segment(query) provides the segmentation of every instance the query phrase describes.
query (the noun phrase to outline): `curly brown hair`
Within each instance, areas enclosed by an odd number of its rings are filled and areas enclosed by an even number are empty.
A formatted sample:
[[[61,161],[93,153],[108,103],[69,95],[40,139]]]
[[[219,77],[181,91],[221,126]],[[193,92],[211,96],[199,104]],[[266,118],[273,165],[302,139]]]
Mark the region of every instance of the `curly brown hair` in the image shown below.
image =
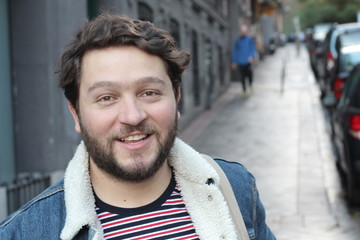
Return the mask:
[[[159,56],[164,62],[170,79],[171,79],[174,92],[176,97],[178,97],[178,89],[182,80],[182,73],[186,68],[190,61],[190,53],[185,50],[181,50],[177,48],[174,40],[168,32],[162,29],[155,27],[152,23],[144,21],[132,19],[128,17],[116,15],[108,13],[103,13],[95,19],[85,24],[77,33],[75,38],[62,55],[61,60],[59,74],[59,87],[63,89],[65,95],[75,109],[78,111],[78,99],[82,58],[90,50],[122,45],[129,46],[134,46],[148,53]]]

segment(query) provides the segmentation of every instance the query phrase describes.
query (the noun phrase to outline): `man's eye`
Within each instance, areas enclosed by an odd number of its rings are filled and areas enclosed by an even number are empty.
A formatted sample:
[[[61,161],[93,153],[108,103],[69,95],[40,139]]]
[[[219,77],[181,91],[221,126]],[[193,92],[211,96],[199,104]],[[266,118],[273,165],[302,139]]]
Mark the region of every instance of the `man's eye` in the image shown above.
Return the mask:
[[[159,94],[153,91],[146,91],[145,93],[144,91],[144,96],[152,96],[157,95]]]
[[[99,102],[107,102],[112,100],[114,99],[110,96],[103,96],[105,97],[101,97],[98,101]]]

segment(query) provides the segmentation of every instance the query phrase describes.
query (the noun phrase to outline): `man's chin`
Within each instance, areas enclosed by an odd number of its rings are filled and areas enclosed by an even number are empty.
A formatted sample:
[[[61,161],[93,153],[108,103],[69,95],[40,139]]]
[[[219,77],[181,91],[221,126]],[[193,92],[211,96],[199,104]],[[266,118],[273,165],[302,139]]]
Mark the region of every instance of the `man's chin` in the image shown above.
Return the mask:
[[[159,158],[159,156],[152,156],[136,153],[138,154],[133,154],[124,158],[116,157],[111,160],[105,164],[102,162],[101,164],[97,164],[97,166],[113,178],[121,181],[136,182],[142,182],[147,180],[154,176],[165,162],[165,159]]]

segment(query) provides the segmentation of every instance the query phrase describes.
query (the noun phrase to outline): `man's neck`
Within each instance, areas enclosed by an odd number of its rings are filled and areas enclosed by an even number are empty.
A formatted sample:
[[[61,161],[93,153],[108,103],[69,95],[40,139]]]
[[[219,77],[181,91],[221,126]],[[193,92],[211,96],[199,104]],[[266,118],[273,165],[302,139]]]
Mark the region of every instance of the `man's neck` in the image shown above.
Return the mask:
[[[104,202],[113,206],[125,208],[134,208],[144,206],[154,201],[163,194],[170,182],[171,178],[171,169],[166,160],[163,165],[154,176],[147,180],[142,182],[131,182],[115,179],[100,169],[90,160],[89,167],[90,165],[90,177],[93,188],[97,196]]]

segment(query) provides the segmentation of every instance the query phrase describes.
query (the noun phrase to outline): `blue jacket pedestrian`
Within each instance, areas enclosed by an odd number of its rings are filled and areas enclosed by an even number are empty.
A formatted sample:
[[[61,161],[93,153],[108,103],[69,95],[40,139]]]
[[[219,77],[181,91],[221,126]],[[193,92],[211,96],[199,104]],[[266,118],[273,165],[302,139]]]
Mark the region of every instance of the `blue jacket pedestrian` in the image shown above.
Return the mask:
[[[250,63],[251,63],[255,56],[256,50],[255,44],[253,39],[250,37],[246,35],[241,35],[236,41],[233,48],[232,55],[232,63],[240,65],[246,65]]]
[[[253,92],[252,85],[253,78],[252,69],[252,65],[255,55],[256,51],[256,47],[253,39],[248,36],[248,29],[246,25],[242,25],[240,31],[241,35],[236,41],[233,48],[232,53],[232,69],[237,69],[239,72],[243,90],[243,96],[247,96],[247,88],[246,79],[248,79],[248,85],[251,92]]]

